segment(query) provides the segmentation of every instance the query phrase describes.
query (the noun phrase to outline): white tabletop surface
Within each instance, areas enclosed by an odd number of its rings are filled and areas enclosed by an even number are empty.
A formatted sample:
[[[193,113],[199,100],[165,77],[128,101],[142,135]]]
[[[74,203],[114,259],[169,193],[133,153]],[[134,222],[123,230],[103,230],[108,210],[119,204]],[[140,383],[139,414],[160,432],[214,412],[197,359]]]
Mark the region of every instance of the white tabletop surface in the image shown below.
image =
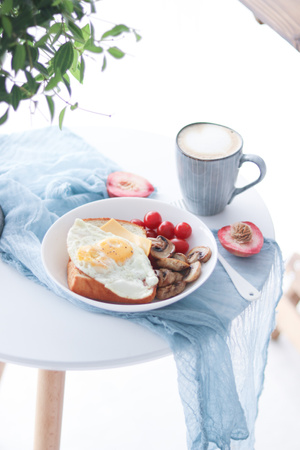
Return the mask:
[[[88,312],[77,307],[19,274],[12,268],[0,261],[1,290],[0,305],[0,360],[45,369],[67,370],[95,369],[116,367],[145,361],[165,356],[171,352],[166,342],[161,338],[143,327],[122,319]],[[78,134],[104,154],[119,163],[122,169],[145,176],[157,187],[157,199],[164,201],[171,201],[181,197],[176,175],[175,156],[175,138],[126,129],[104,128],[86,128],[82,127],[72,131]],[[200,217],[210,228],[219,228],[239,220],[249,220],[258,225],[266,237],[274,238],[274,230],[272,220],[263,201],[253,188],[238,196],[222,213],[212,217]]]

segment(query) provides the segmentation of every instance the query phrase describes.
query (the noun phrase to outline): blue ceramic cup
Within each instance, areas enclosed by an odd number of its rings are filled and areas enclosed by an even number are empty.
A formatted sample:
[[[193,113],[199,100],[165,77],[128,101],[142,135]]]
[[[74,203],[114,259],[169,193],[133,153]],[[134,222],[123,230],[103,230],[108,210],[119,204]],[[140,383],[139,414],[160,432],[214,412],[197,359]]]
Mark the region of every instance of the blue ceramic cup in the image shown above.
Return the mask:
[[[195,214],[202,216],[210,216],[220,213],[232,201],[234,197],[260,182],[266,174],[266,165],[261,157],[251,154],[243,154],[243,140],[240,134],[228,127],[214,123],[198,122],[183,127],[176,136],[176,159],[178,176],[183,198],[188,209]],[[239,169],[246,162],[251,162],[257,165],[260,171],[258,178],[252,182],[240,188],[235,187]]]

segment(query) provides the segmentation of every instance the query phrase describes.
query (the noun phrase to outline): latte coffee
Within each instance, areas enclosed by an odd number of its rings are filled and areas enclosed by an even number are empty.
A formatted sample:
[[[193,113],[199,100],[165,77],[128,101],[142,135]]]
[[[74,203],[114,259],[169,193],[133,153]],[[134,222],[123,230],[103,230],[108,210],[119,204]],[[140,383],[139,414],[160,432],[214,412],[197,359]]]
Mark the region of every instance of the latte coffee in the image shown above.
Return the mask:
[[[229,128],[215,124],[207,123],[197,123],[186,126],[182,129],[178,135],[177,139],[177,143],[180,149],[187,155],[193,158],[204,160],[211,160],[225,158],[240,150],[243,144],[241,136],[233,130]]]
[[[178,178],[184,202],[188,210],[195,214],[202,216],[208,216],[220,213],[238,195],[260,182],[266,174],[266,165],[262,158],[257,155],[243,153],[243,140],[239,133],[225,126],[206,122],[200,122],[187,125],[180,130],[176,137],[176,161]],[[241,187],[235,186],[240,167],[245,163],[255,163],[259,170],[259,176],[251,182]]]

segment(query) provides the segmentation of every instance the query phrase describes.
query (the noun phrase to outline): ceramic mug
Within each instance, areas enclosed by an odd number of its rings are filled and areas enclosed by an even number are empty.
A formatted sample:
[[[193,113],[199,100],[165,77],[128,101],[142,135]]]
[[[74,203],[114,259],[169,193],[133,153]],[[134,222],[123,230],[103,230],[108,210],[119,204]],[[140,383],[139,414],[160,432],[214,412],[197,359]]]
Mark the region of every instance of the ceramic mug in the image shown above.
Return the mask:
[[[186,205],[189,210],[197,215],[208,216],[220,213],[232,201],[234,197],[262,181],[266,173],[266,166],[264,160],[257,155],[249,154],[243,154],[243,140],[240,134],[228,127],[217,124],[205,122],[198,122],[183,127],[176,136],[176,155],[177,169],[181,191]],[[258,178],[252,182],[240,188],[235,187],[239,169],[246,162],[251,162],[257,165],[260,171]]]

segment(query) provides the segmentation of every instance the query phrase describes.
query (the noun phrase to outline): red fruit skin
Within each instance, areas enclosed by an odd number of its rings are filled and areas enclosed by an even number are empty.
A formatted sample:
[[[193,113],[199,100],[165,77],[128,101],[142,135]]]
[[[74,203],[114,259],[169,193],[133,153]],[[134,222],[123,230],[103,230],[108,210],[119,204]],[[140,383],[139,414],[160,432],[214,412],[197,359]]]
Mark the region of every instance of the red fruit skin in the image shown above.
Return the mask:
[[[178,253],[182,253],[185,254],[188,252],[189,248],[189,244],[186,240],[182,239],[175,238],[171,239],[171,242],[174,243],[175,247],[175,251]]]
[[[157,232],[154,230],[150,229],[146,229],[146,234],[148,238],[156,238],[157,236]]]
[[[218,237],[220,242],[225,249],[232,254],[241,257],[249,257],[256,254],[260,252],[264,242],[263,236],[260,230],[256,225],[251,222],[243,221],[243,222],[251,227],[252,233],[252,240],[248,243],[240,244],[232,238],[231,233],[231,226],[229,225],[222,228],[218,231]]]
[[[143,220],[146,227],[153,230],[156,229],[161,224],[162,220],[160,213],[156,211],[150,211],[146,213]]]
[[[170,240],[175,237],[174,230],[174,226],[171,222],[167,221],[163,221],[158,227],[157,230],[157,234],[165,237]]]
[[[144,222],[139,219],[132,219],[130,222],[134,224],[138,225],[144,228],[145,228],[145,226]]]
[[[191,227],[188,223],[184,222],[181,222],[175,226],[174,232],[176,237],[180,239],[186,239],[191,236],[192,232],[192,228]]]
[[[108,175],[106,185],[107,190],[109,197],[147,197],[154,191],[154,187],[149,181],[142,177],[138,175],[127,172],[118,171],[112,173]]]

